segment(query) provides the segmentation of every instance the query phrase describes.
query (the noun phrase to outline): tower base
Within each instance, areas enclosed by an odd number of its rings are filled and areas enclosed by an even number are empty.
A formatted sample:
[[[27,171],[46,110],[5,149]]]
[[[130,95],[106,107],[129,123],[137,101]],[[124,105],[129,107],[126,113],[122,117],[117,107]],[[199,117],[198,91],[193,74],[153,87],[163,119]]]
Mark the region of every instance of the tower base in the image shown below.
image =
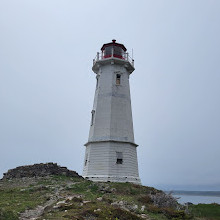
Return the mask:
[[[128,182],[136,184],[141,185],[141,182],[139,177],[127,176],[120,176],[122,177],[116,176],[99,175],[95,176],[82,176],[86,179],[96,182],[118,182],[123,183]]]
[[[136,184],[141,184],[141,182],[138,173],[137,155],[136,148],[136,144],[128,142],[112,141],[98,141],[96,142],[90,142],[86,144],[86,153],[85,157],[83,173],[83,177],[96,182],[130,182]]]

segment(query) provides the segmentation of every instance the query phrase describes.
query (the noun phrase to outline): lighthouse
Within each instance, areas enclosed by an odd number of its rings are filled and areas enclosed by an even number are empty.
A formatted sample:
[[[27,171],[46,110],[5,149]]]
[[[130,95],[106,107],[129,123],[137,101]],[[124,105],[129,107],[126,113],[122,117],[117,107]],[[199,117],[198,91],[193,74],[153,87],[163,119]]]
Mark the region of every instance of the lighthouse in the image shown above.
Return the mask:
[[[116,39],[111,42],[103,45],[100,52],[98,52],[96,57],[93,61],[93,65],[92,69],[96,76],[96,84],[94,101],[92,110],[91,111],[91,121],[88,142],[84,145],[86,146],[83,173],[83,177],[93,181],[106,182],[131,182],[137,184],[141,184],[138,171],[137,152],[136,150],[138,145],[135,143],[134,138],[132,114],[129,82],[130,74],[135,70],[134,65],[134,60],[130,58],[124,45],[116,42]]]

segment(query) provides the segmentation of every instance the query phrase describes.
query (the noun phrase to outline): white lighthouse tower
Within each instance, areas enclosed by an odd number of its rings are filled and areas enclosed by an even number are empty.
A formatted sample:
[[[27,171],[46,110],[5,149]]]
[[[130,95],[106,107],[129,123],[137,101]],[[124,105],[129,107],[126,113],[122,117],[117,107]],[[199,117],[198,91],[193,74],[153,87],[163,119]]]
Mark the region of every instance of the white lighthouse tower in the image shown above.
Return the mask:
[[[141,184],[138,172],[137,154],[136,149],[138,145],[134,142],[133,126],[130,95],[129,78],[130,74],[134,71],[134,63],[132,59],[130,59],[126,49],[123,44],[116,43],[115,39],[110,43],[104,44],[101,49],[101,53],[97,53],[96,57],[93,61],[93,65],[92,69],[96,75],[97,81],[91,119],[90,129],[88,142],[85,144],[86,148],[83,172],[83,177],[91,180],[104,182],[108,181],[113,182],[129,182]]]

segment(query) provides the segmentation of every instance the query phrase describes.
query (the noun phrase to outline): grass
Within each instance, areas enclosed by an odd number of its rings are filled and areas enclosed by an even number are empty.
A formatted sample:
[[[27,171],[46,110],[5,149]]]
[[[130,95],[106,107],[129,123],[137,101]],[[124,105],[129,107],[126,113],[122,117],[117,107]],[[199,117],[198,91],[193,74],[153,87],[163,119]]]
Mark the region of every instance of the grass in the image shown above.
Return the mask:
[[[184,214],[186,213],[182,210],[175,210],[171,208],[160,208],[155,206],[150,195],[155,194],[163,192],[162,191],[149,187],[131,184],[132,183],[97,183],[79,178],[74,178],[62,176],[50,176],[52,177],[32,180],[24,186],[24,181],[18,182],[16,186],[16,181],[5,182],[0,189],[0,220],[17,220],[20,213],[27,209],[33,209],[39,205],[43,204],[47,201],[59,190],[60,201],[64,200],[70,196],[79,196],[68,200],[63,204],[56,208],[52,208],[57,202],[51,206],[50,210],[39,219],[76,219],[81,220],[85,219],[110,220],[135,220],[143,219],[137,216],[141,214],[146,214],[149,219],[158,220],[165,220],[170,219],[174,220],[181,219],[188,219],[192,216]],[[189,210],[194,217],[191,219],[205,219],[209,220],[220,219],[220,206],[216,204],[206,205],[201,204],[189,206]],[[110,205],[113,203],[122,201],[124,207]],[[130,207],[134,207],[136,204],[136,209],[128,208]],[[102,200],[96,200],[101,196]],[[129,209],[131,211],[126,211],[125,209]],[[141,210],[144,205],[145,209]]]
[[[73,193],[75,194],[79,194],[84,196],[85,200],[89,200],[93,201],[97,199],[98,197],[102,196],[102,193],[100,192],[97,184],[87,180],[84,180],[72,185],[67,188],[68,191]]]
[[[85,180],[83,178],[73,177],[69,177],[62,175],[55,175],[51,177],[51,180],[54,180],[58,182],[69,181],[76,182],[80,182]]]
[[[117,194],[125,194],[135,196],[133,195],[147,194],[152,193],[150,194],[155,194],[163,191],[159,190],[158,190],[152,187],[149,187],[138,185],[133,184],[129,183],[108,183],[108,184],[111,188],[115,188]]]
[[[196,217],[211,220],[220,220],[220,205],[215,203],[211,204],[204,204],[192,205],[189,207],[189,211]]]
[[[123,220],[139,220],[142,219],[133,214],[127,211],[123,210],[119,208],[115,208],[100,202],[91,202],[87,203],[82,206],[80,205],[82,204],[76,201],[72,201],[68,204],[66,204],[62,206],[57,210],[42,217],[41,219],[93,219],[102,220],[106,219],[111,220],[115,219],[114,220],[118,219]]]
[[[18,219],[18,213],[22,212],[27,209],[31,209],[42,203],[46,202],[47,199],[46,194],[48,190],[47,189],[41,190],[38,188],[35,189],[31,187],[24,190],[20,188],[19,188],[0,190],[0,219]]]

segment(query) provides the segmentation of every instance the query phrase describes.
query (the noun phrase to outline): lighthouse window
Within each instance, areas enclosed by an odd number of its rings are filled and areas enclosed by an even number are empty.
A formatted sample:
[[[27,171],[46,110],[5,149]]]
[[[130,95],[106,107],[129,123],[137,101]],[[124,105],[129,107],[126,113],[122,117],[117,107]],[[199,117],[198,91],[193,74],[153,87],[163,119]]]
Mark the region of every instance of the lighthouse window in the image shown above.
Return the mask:
[[[95,110],[92,110],[91,112],[92,116],[91,121],[91,126],[92,126],[94,122],[94,118]]]
[[[88,154],[86,154],[85,161],[85,167],[87,165],[88,159]]]
[[[120,74],[116,74],[116,85],[120,85],[121,81],[120,83],[121,79],[121,75]]]
[[[114,47],[114,57],[122,58],[122,49],[119,47]]]
[[[117,160],[116,159],[116,164],[122,164],[123,162],[123,157],[122,152],[116,152],[116,156]]]
[[[97,90],[98,86],[99,77],[96,77],[96,88]]]
[[[113,56],[112,55],[112,51],[113,47],[111,46],[107,47],[106,47],[104,52],[104,56],[105,58]]]

